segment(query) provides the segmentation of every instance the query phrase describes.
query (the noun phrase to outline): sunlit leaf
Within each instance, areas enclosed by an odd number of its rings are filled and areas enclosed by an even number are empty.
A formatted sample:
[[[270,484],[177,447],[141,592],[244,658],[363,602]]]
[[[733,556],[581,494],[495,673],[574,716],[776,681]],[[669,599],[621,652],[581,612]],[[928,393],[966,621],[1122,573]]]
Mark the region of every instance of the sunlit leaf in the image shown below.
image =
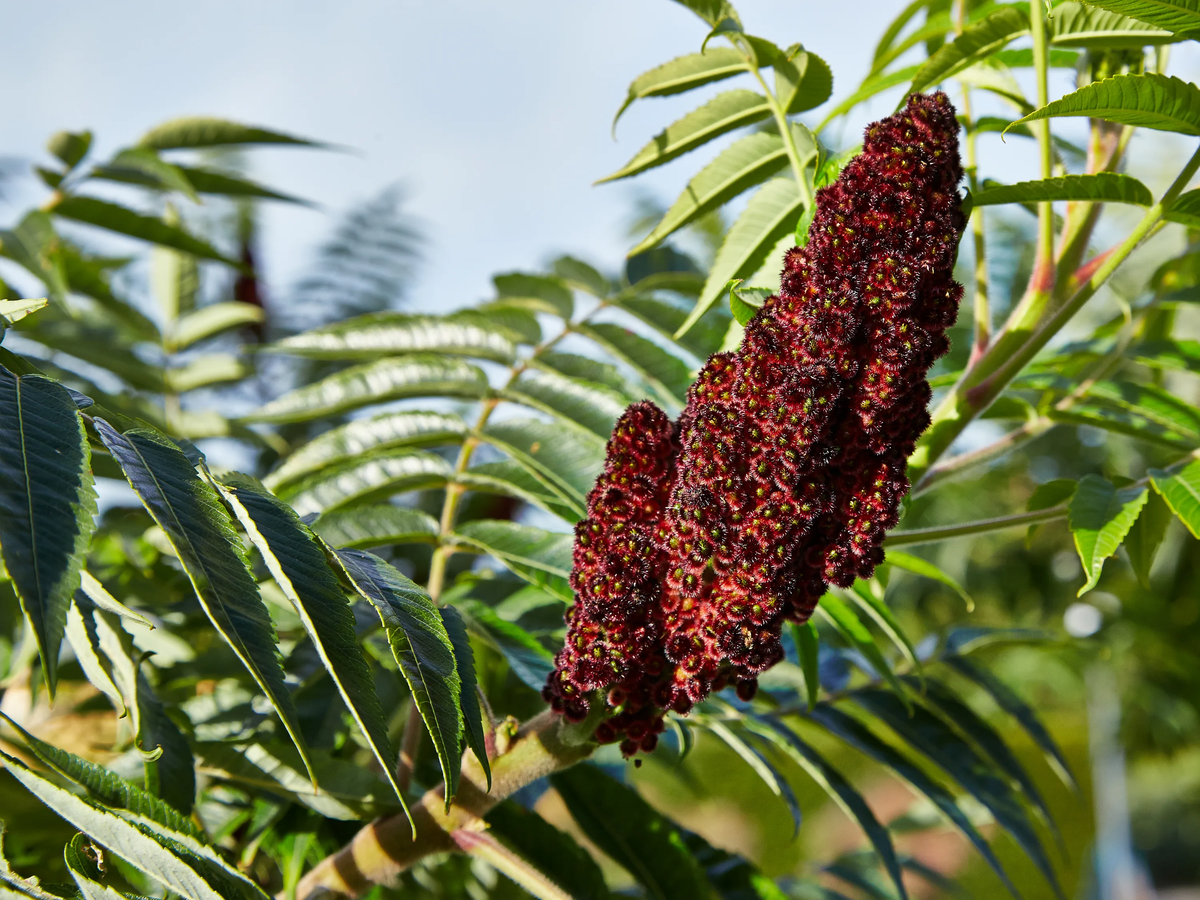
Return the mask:
[[[498,296],[506,302],[527,301],[536,310],[557,315],[564,319],[569,319],[573,313],[574,303],[571,291],[564,281],[558,277],[517,272],[494,275],[493,280]]]
[[[276,649],[276,634],[241,552],[241,547],[229,517],[214,489],[200,478],[180,449],[161,435],[139,428],[122,435],[102,419],[95,419],[95,427],[111,454],[118,461],[130,484],[169,541],[190,580],[203,609],[216,628],[267,696],[303,757],[307,752]]]
[[[691,382],[689,367],[685,362],[653,342],[630,330],[611,323],[594,323],[578,328],[579,333],[594,340],[605,349],[636,369],[664,403],[682,406]]]
[[[315,330],[286,337],[265,349],[305,357],[321,359],[366,359],[420,352],[460,355],[511,363],[515,354],[514,342],[486,317],[472,310],[446,316],[418,315],[387,311],[371,313],[342,320]]]
[[[457,791],[460,772],[460,749],[462,745],[461,679],[457,670],[454,649],[438,610],[425,591],[379,557],[361,550],[337,550],[336,554],[357,591],[375,607],[385,628],[390,646],[436,749],[446,786],[446,809]]]
[[[118,204],[92,197],[72,195],[64,198],[53,207],[52,212],[61,217],[91,225],[141,240],[182,251],[201,258],[223,262],[231,266],[238,266],[236,262],[223,255],[209,243],[192,235],[179,226],[169,224],[161,218],[145,215]]]
[[[562,418],[588,429],[604,439],[608,438],[617,419],[628,404],[627,399],[606,387],[544,370],[526,371],[512,386],[498,392],[501,397]]]
[[[479,700],[474,655],[462,616],[454,607],[442,606],[439,611],[454,651],[457,671],[461,680],[460,703],[463,722],[463,742],[469,747],[484,771],[489,792],[491,790],[492,780],[482,709]]]
[[[627,97],[614,118],[613,128],[624,112],[636,100],[648,97],[673,95],[748,71],[748,64],[741,54],[732,48],[710,47],[702,52],[675,58],[640,75],[629,86]]]
[[[1096,50],[1117,49],[1133,49],[1176,42],[1183,39],[1168,30],[1159,29],[1152,25],[1108,10],[1094,8],[1105,4],[1082,3],[1075,0],[1069,0],[1056,6],[1052,16],[1048,17],[1050,44]]]
[[[397,359],[384,359],[348,368],[316,382],[302,386],[267,403],[246,417],[246,421],[281,423],[304,421],[344,412],[364,406],[409,397],[443,396],[476,399],[484,395],[488,388],[486,375],[478,367],[454,358],[431,355],[412,355]]]
[[[970,25],[952,42],[943,46],[926,61],[915,74],[908,93],[919,93],[951,77],[1006,46],[1014,40],[1029,33],[1030,26],[1028,12],[1015,6],[1002,6],[982,20]]]
[[[1099,173],[1088,175],[1070,175],[1038,181],[1032,181],[984,188],[971,195],[972,205],[977,207],[1000,204],[1054,201],[1115,202],[1147,206],[1153,205],[1154,199],[1148,187],[1131,176],[1115,173]]]
[[[1141,20],[1182,36],[1193,37],[1200,29],[1200,6],[1193,0],[1089,0],[1089,4]]]
[[[452,476],[452,467],[440,456],[427,451],[400,449],[383,451],[330,467],[298,482],[291,483],[279,492],[300,515],[329,512],[340,507],[382,500],[394,494],[442,485]]]
[[[40,375],[17,375],[0,366],[0,553],[26,618],[37,639],[46,686],[53,697],[57,682],[59,649],[72,596],[81,583],[81,562],[95,527],[96,502],[90,463],[90,449],[75,402],[65,388]]]
[[[582,505],[604,466],[605,443],[598,436],[581,428],[565,426],[561,423],[519,418],[487,423],[481,434],[482,439],[503,450],[520,463],[566,492],[574,500]]]
[[[1151,480],[1154,487],[1175,514],[1195,537],[1200,538],[1200,460],[1193,459],[1181,468],[1168,470],[1150,469]]]
[[[328,564],[324,548],[291,508],[255,485],[249,478],[227,478],[217,485],[281,589],[294,606],[315,649],[389,782],[403,805],[403,789],[396,779],[396,754],[388,738],[387,721],[374,688],[372,675],[357,641],[355,619],[338,578]]]
[[[1081,479],[1070,503],[1068,521],[1087,581],[1078,591],[1079,596],[1095,587],[1099,580],[1104,561],[1115,553],[1136,520],[1147,500],[1147,487],[1133,487],[1119,490],[1112,483],[1097,475],[1090,474]]]
[[[673,123],[655,137],[618,171],[597,182],[601,183],[627,178],[666,163],[732,130],[761,120],[771,115],[768,101],[760,94],[746,90],[732,90],[718,95],[700,107]]]
[[[172,350],[183,350],[198,342],[214,336],[230,329],[262,323],[266,317],[263,308],[251,304],[231,301],[207,305],[189,313],[173,323],[165,345]]]
[[[535,527],[508,521],[478,520],[461,524],[452,535],[454,539],[472,548],[491,554],[518,575],[568,603],[572,602],[573,594],[566,582],[571,572],[574,535],[567,533],[553,533]]]
[[[389,544],[436,541],[439,531],[438,523],[432,516],[418,510],[386,504],[336,511],[322,515],[313,525],[313,530],[332,546],[344,548],[367,548]]]
[[[881,678],[885,679],[896,691],[905,703],[909,703],[907,694],[889,662],[883,655],[870,632],[850,606],[838,596],[830,592],[825,594],[818,603],[817,610],[830,622],[852,647],[862,654]]]
[[[798,802],[790,786],[786,780],[757,748],[745,741],[731,730],[728,725],[718,720],[708,720],[703,723],[706,728],[720,739],[750,767],[771,792],[784,801],[792,818],[794,827],[793,836],[798,834],[802,816]]]
[[[144,134],[139,142],[140,146],[161,150],[166,149],[192,148],[237,145],[272,144],[310,146],[319,146],[311,141],[257,127],[210,117],[187,117],[172,120],[157,126]]]
[[[1086,117],[1103,119],[1115,123],[1200,137],[1200,88],[1176,78],[1154,73],[1114,76],[1088,85],[1025,116],[1018,123],[1057,117]]]

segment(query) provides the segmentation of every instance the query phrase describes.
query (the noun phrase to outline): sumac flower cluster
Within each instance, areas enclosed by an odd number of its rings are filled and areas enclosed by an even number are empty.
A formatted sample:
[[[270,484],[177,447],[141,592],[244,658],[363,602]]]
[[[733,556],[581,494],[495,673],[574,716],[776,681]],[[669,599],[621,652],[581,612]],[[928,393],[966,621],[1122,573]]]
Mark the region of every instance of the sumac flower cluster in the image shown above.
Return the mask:
[[[603,689],[608,715],[595,732],[601,742],[621,739],[625,755],[654,749],[665,709],[685,712],[713,691],[734,683],[745,700],[754,694],[757,675],[781,658],[780,631],[785,620],[805,621],[830,583],[844,587],[870,574],[883,559],[882,538],[897,522],[900,500],[907,491],[906,460],[929,422],[927,370],[949,347],[944,332],[955,320],[963,289],[951,277],[965,218],[960,210],[958,122],[945,94],[913,95],[902,112],[867,127],[863,151],[818,198],[807,246],[788,252],[779,290],[748,325],[739,350],[712,356],[700,372],[677,424],[649,402],[635,404],[621,417],[609,445],[605,471],[589,497],[588,517],[578,524],[572,581],[578,600],[567,615],[567,639],[544,693],[554,709],[581,721]]]

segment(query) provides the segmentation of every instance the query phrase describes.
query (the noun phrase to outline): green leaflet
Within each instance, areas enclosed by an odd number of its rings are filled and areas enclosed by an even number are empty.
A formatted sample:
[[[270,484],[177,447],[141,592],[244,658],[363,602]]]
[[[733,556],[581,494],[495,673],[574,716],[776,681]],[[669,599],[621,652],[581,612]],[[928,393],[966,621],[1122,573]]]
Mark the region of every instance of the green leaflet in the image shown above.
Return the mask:
[[[74,400],[63,387],[40,375],[17,375],[0,366],[0,551],[25,615],[37,639],[45,681],[52,698],[57,684],[58,657],[72,596],[81,583],[81,564],[95,526],[96,501],[90,464],[91,453]]]
[[[789,59],[782,55],[773,62],[775,77],[775,92],[786,114],[796,114],[816,108],[826,102],[832,94],[833,84],[832,72],[827,62],[815,53],[800,51]]]
[[[941,47],[926,61],[914,75],[908,93],[919,93],[951,77],[1006,46],[1012,41],[1028,33],[1030,28],[1028,12],[1015,6],[1003,6],[980,21],[970,25],[952,42]]]
[[[383,359],[345,369],[321,380],[296,389],[266,404],[246,417],[246,421],[281,423],[305,421],[402,398],[439,396],[478,399],[487,392],[487,378],[480,368],[460,360],[436,355],[415,354],[396,359]]]
[[[459,782],[462,732],[461,692],[463,683],[457,669],[453,645],[435,605],[426,592],[377,556],[360,550],[336,550],[337,555],[356,590],[375,607],[385,628],[392,651],[428,730],[438,755],[446,785],[446,809],[451,804]]]
[[[116,775],[105,768],[38,739],[5,714],[0,714],[12,728],[19,733],[30,751],[40,760],[66,778],[86,788],[91,796],[106,806],[124,809],[133,814],[201,842],[207,842],[207,837],[188,817],[158,798]]]
[[[588,838],[629,872],[655,900],[694,900],[707,895],[708,888],[704,874],[688,851],[678,827],[649,806],[635,791],[613,780],[594,766],[584,763],[551,776],[551,782],[562,797],[573,817]]]
[[[101,845],[170,890],[189,900],[225,900],[201,875],[162,844],[116,814],[94,807],[82,798],[55,785],[6,754],[0,754],[10,774],[35,796],[60,816]]]
[[[1021,847],[1062,899],[1062,893],[1053,868],[1038,836],[1015,794],[984,760],[944,722],[922,706],[904,707],[893,693],[875,689],[865,689],[853,693],[855,701],[883,721],[905,741],[938,765],[990,810],[996,820]]]
[[[99,653],[99,641],[90,608],[84,613],[80,608],[80,602],[87,604],[86,596],[80,601],[73,602],[68,612],[65,635],[88,681],[108,697],[119,717],[126,717],[129,712],[122,693],[113,680],[110,662]]]
[[[491,608],[476,600],[468,600],[455,605],[463,614],[469,626],[503,655],[516,676],[532,690],[540,692],[554,667],[554,657],[533,636],[518,626],[501,618]]]
[[[668,236],[700,217],[722,206],[746,190],[776,174],[789,164],[781,136],[761,131],[740,139],[725,149],[693,178],[647,237],[629,252],[633,255],[656,246]]]
[[[329,467],[280,490],[281,496],[301,515],[327,512],[341,507],[384,499],[392,494],[442,485],[452,476],[452,468],[442,457],[429,452],[399,448],[372,454]]]
[[[554,260],[552,267],[555,275],[564,280],[571,288],[587,292],[598,298],[605,298],[612,292],[613,285],[608,278],[587,262],[571,256],[563,255]]]
[[[1115,553],[1137,518],[1147,499],[1147,487],[1136,487],[1119,490],[1110,482],[1098,475],[1086,475],[1080,482],[1070,502],[1068,520],[1087,581],[1078,591],[1079,596],[1095,587],[1099,580],[1104,561]]]
[[[204,774],[268,792],[296,802],[326,817],[346,821],[370,819],[376,816],[396,813],[401,809],[391,786],[367,769],[348,761],[331,757],[328,752],[318,749],[312,751],[312,759],[321,787],[316,789],[305,773],[303,763],[291,745],[283,742],[238,744],[221,741],[197,742],[196,751],[201,761],[199,769]]]
[[[387,720],[375,692],[372,675],[357,641],[355,621],[341,584],[328,563],[325,549],[291,508],[244,478],[227,478],[216,485],[259,552],[275,580],[295,608],[327,671],[402,805],[404,805],[403,791],[396,779],[396,755],[387,735]]]
[[[573,524],[586,515],[584,506],[570,499],[545,479],[540,479],[527,468],[512,460],[474,465],[456,477],[456,481],[472,490],[517,498],[543,509]]]
[[[857,579],[850,589],[846,589],[843,593],[864,611],[889,638],[912,667],[920,674],[922,665],[911,642],[897,618],[883,598],[883,589],[875,579],[869,582]]]
[[[467,356],[512,364],[517,350],[510,336],[477,311],[469,310],[444,316],[407,314],[389,311],[370,313],[350,318],[310,331],[286,337],[265,349],[271,351],[318,359],[365,359],[419,352]]]
[[[568,604],[573,601],[573,594],[567,582],[571,573],[574,536],[569,533],[555,533],[509,521],[477,520],[461,524],[452,535],[454,539],[474,549],[493,555],[516,574]]]
[[[436,542],[439,532],[438,522],[427,514],[418,510],[386,504],[335,511],[321,515],[313,525],[313,531],[332,546],[342,548],[366,548],[396,543],[425,542]]]
[[[155,627],[150,620],[116,600],[92,574],[85,569],[81,573],[81,580],[80,589],[93,604],[105,611],[120,617],[128,619],[149,628]]]
[[[1068,786],[1075,787],[1075,779],[1060,749],[1032,708],[1019,697],[1014,691],[988,671],[961,655],[948,654],[942,658],[951,667],[987,691],[1000,708],[1017,720],[1029,736],[1042,751],[1056,772]]]
[[[718,307],[710,307],[710,311],[678,340],[673,337],[688,316],[690,308],[647,296],[635,294],[631,296],[623,295],[614,301],[623,310],[631,314],[654,329],[663,336],[702,360],[719,351],[730,323],[729,316]],[[696,296],[702,287],[702,283],[696,287]]]
[[[1193,459],[1185,466],[1177,470],[1150,469],[1150,475],[1154,487],[1175,514],[1195,537],[1200,538],[1200,460]]]
[[[235,261],[223,255],[209,243],[190,234],[178,226],[169,224],[161,218],[145,215],[118,204],[92,197],[73,195],[62,199],[52,210],[55,215],[191,254],[197,257],[221,262],[234,267],[238,265]]]
[[[622,326],[609,323],[594,323],[576,327],[579,333],[593,340],[606,350],[627,363],[640,373],[664,404],[683,407],[691,381],[689,366],[682,360],[651,341]]]
[[[230,329],[261,323],[265,321],[266,315],[262,308],[248,303],[231,301],[214,303],[189,312],[172,324],[166,343],[167,349],[179,351]]]
[[[1164,212],[1164,218],[1169,221],[1179,223],[1191,228],[1200,227],[1200,190],[1191,190],[1178,196]]]
[[[753,195],[742,213],[726,235],[695,308],[675,335],[677,339],[706,313],[709,307],[722,295],[725,285],[732,279],[749,277],[759,269],[780,240],[793,231],[804,207],[803,197],[795,181],[788,177],[780,177],[767,182]]]
[[[214,489],[201,480],[182,452],[166,438],[148,430],[135,429],[122,436],[102,419],[95,419],[95,428],[150,514],[165,533],[184,568],[208,617],[270,700],[301,755],[307,759],[307,750],[296,722],[295,713],[275,646],[276,636],[268,614],[244,560],[229,517]]]
[[[558,423],[522,418],[487,423],[480,435],[481,439],[502,450],[540,479],[547,480],[578,504],[582,505],[604,466],[605,444],[599,437],[581,428],[565,427]]]
[[[870,632],[850,606],[833,592],[827,592],[819,601],[817,611],[823,615],[851,645],[861,653],[882,678],[886,680],[906,704],[910,703],[906,692],[887,659],[883,655]]]
[[[666,96],[677,94],[748,71],[748,64],[741,54],[732,48],[710,47],[701,52],[678,57],[639,75],[629,86],[627,97],[613,119],[613,130],[626,109],[636,101],[647,97]]]
[[[463,618],[457,610],[448,606],[441,606],[439,612],[454,651],[456,668],[461,680],[460,706],[463,720],[463,737],[465,745],[470,748],[484,771],[489,792],[492,784],[491,770],[487,750],[482,710],[479,699],[473,652]]]
[[[914,65],[890,73],[869,77],[864,81],[857,91],[830,110],[818,126],[812,130],[819,135],[834,120],[882,91],[911,80],[919,72],[920,66]]]
[[[819,637],[816,627],[810,619],[802,624],[792,623],[792,632],[802,672],[804,676],[808,709],[812,709],[818,701],[820,693],[819,664]]]
[[[1031,181],[985,188],[971,195],[971,203],[973,207],[1013,203],[1057,201],[1116,202],[1147,206],[1153,205],[1154,199],[1148,187],[1131,176],[1115,173],[1100,173],[1089,175],[1071,175],[1037,181]]]
[[[1200,28],[1200,5],[1194,0],[1088,0],[1091,4],[1123,15],[1135,18],[1183,36],[1192,37]]]
[[[1070,0],[1057,6],[1048,20],[1050,42],[1054,45],[1097,50],[1112,49],[1139,49],[1151,45],[1174,43],[1183,38],[1146,22],[1107,10],[1094,8],[1105,4],[1082,3]]]
[[[574,299],[571,290],[561,278],[549,276],[515,272],[493,276],[493,282],[500,300],[507,303],[521,303],[536,311],[549,313],[569,320],[574,311]]]
[[[698,720],[696,724],[706,728],[718,737],[744,761],[774,794],[785,802],[792,818],[794,827],[793,836],[798,835],[802,816],[799,804],[789,783],[770,762],[762,752],[733,732],[727,724],[718,720]]]
[[[901,874],[900,867],[889,831],[880,823],[863,797],[846,779],[815,750],[779,720],[764,716],[753,716],[746,719],[746,725],[756,733],[770,741],[806,771],[847,816],[857,822],[870,841],[888,873],[901,898],[907,897]]]
[[[1125,546],[1131,566],[1143,587],[1150,588],[1150,574],[1157,551],[1164,538],[1171,519],[1171,510],[1156,489],[1149,492],[1146,504],[1125,539]]]
[[[443,413],[415,410],[403,410],[355,420],[326,431],[294,451],[264,479],[264,484],[274,491],[311,473],[352,458],[386,449],[407,446],[427,446],[459,443],[469,430],[460,417]]]
[[[510,387],[498,392],[500,397],[558,417],[585,428],[605,439],[609,436],[616,421],[629,403],[625,397],[606,387],[544,370],[527,371]]]
[[[159,150],[239,145],[266,144],[321,147],[318,143],[274,131],[211,117],[185,117],[172,120],[159,125],[144,134],[139,142],[139,146]]]
[[[485,818],[495,836],[530,862],[568,892],[576,900],[607,900],[609,893],[600,870],[593,858],[568,834],[559,830],[533,811],[527,810],[511,800],[504,800],[488,812]]]
[[[657,135],[617,172],[599,180],[598,184],[630,177],[668,162],[732,130],[764,119],[771,115],[767,99],[760,94],[745,90],[732,90],[720,94],[675,122]]]
[[[924,771],[881,740],[860,722],[828,704],[821,703],[807,715],[810,719],[861,752],[872,758],[892,771],[929,799],[963,834],[983,857],[1015,898],[1021,897],[989,846],[957,804],[953,795],[929,777]]]
[[[914,555],[895,550],[889,550],[886,555],[885,562],[896,567],[939,582],[954,590],[963,600],[969,613],[973,611],[975,606],[974,601],[962,585],[941,569],[932,563]]]
[[[1081,116],[1106,119],[1111,122],[1196,136],[1200,136],[1200,88],[1176,78],[1154,73],[1132,75],[1117,75],[1089,85],[1026,115],[1015,124],[1056,117]]]

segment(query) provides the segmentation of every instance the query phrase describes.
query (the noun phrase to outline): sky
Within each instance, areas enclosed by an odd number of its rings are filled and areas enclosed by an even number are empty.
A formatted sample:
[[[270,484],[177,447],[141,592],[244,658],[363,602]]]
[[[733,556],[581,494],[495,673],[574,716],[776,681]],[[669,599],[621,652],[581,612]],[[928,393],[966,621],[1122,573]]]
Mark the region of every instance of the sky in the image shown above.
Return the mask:
[[[487,297],[494,272],[534,268],[562,251],[614,269],[631,245],[624,231],[639,190],[669,202],[703,161],[703,151],[634,181],[593,187],[592,181],[618,168],[658,130],[699,103],[706,94],[644,101],[625,113],[614,141],[609,126],[631,80],[649,67],[698,49],[706,28],[689,10],[668,0],[610,0],[606,3],[450,0],[435,3],[283,0],[207,0],[203,4],[129,0],[104,4],[45,0],[6,8],[6,66],[13,89],[6,92],[0,156],[44,160],[44,141],[57,130],[93,128],[100,157],[137,140],[152,125],[182,115],[216,115],[354,148],[352,153],[287,149],[255,150],[251,157],[255,177],[321,204],[319,212],[271,204],[265,217],[264,260],[273,297],[283,299],[340,211],[398,183],[428,240],[411,294],[416,307],[434,309],[464,305]],[[864,73],[874,40],[899,5],[891,0],[854,0],[853,4],[792,0],[745,0],[737,4],[747,29],[785,46],[797,41],[828,59],[835,72],[835,96],[848,94]],[[31,181],[0,207],[0,222],[9,223],[40,196]]]
[[[23,161],[44,160],[44,141],[58,129],[94,129],[98,158],[133,142],[152,125],[181,115],[215,115],[353,148],[353,153],[276,148],[252,152],[252,172],[263,181],[321,204],[318,211],[268,203],[263,252],[270,299],[281,304],[341,212],[396,183],[407,191],[407,207],[428,239],[410,294],[415,308],[435,310],[463,306],[489,296],[492,273],[534,268],[563,251],[615,270],[631,245],[625,229],[639,191],[669,202],[720,144],[630,181],[593,187],[594,180],[620,167],[657,131],[729,83],[688,95],[637,102],[624,116],[614,142],[609,127],[629,82],[645,69],[698,49],[706,28],[687,9],[669,0],[609,0],[605,3],[459,0],[424,3],[366,0],[207,0],[203,4],[132,0],[101,4],[79,0],[45,0],[7,6],[5,126],[0,155]],[[865,73],[874,43],[901,4],[896,0],[740,0],[737,5],[747,30],[785,45],[798,41],[830,62],[835,75],[835,99],[850,94]],[[831,141],[849,145],[866,122],[892,110],[895,92],[861,109]],[[1036,178],[1029,142],[1011,140],[1000,148],[1002,168]],[[29,179],[0,204],[0,223],[7,224],[39,199],[38,187]],[[1069,75],[1058,73],[1057,94],[1070,90]]]

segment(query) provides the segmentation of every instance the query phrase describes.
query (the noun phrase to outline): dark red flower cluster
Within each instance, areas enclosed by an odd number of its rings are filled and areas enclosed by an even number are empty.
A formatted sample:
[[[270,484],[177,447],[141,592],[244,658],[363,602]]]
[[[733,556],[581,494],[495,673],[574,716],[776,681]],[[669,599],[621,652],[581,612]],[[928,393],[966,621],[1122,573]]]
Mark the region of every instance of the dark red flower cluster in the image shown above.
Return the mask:
[[[757,675],[782,657],[779,635],[784,620],[806,621],[829,583],[844,586],[870,575],[883,558],[882,538],[897,523],[900,500],[907,491],[906,460],[929,421],[927,370],[949,347],[944,331],[954,322],[963,289],[951,277],[964,222],[957,185],[961,178],[955,111],[944,94],[911,97],[905,110],[866,129],[863,152],[848,165],[835,184],[820,191],[807,245],[787,255],[780,290],[749,323],[739,351],[714,355],[701,371],[676,428],[650,403],[630,407],[609,444],[607,470],[589,498],[589,516],[578,528],[573,583],[580,599],[568,615],[567,643],[544,693],[555,709],[581,720],[596,689],[608,688],[607,703],[614,713],[596,732],[602,742],[620,738],[626,755],[652,748],[666,708],[685,712],[711,692],[734,682],[743,698],[753,696]]]

